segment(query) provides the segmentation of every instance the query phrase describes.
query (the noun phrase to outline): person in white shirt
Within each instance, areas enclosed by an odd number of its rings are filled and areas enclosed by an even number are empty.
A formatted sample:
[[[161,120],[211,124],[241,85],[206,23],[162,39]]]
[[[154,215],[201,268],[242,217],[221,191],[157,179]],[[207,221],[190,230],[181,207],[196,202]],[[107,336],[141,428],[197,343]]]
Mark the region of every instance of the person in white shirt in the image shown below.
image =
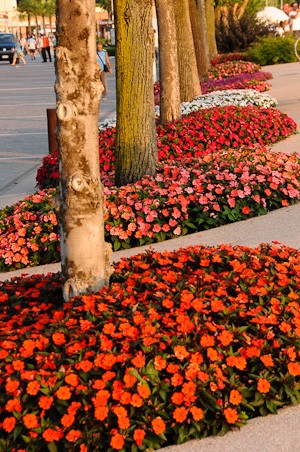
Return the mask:
[[[30,36],[27,43],[29,51],[30,57],[31,55],[31,60],[35,60],[36,58],[36,50],[37,44],[35,38],[32,36]]]

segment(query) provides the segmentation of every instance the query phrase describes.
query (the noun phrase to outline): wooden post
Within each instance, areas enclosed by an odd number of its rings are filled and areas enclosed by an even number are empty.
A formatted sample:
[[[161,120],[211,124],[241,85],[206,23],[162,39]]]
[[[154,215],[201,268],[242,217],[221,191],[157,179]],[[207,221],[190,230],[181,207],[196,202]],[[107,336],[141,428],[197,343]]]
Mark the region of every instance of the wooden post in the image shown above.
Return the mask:
[[[48,136],[48,140],[49,154],[54,154],[52,153],[58,152],[58,146],[57,144],[55,131],[57,122],[56,109],[47,109],[47,118]]]

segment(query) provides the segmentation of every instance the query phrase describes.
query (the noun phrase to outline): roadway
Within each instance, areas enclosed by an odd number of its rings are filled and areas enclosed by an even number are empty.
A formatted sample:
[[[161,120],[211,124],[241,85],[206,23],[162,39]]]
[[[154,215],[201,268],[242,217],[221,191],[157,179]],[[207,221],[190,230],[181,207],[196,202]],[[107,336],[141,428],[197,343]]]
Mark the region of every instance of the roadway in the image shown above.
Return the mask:
[[[48,154],[47,109],[55,108],[55,94],[54,89],[55,77],[54,62],[42,64],[41,58],[38,54],[36,60],[31,60],[29,56],[26,56],[27,65],[20,64],[13,67],[6,62],[0,60],[0,208],[12,203],[35,191],[35,183],[36,170],[40,166],[42,158]],[[101,104],[99,114],[99,121],[115,115],[116,104],[115,85],[115,70],[112,76],[108,75],[109,91],[107,102]],[[110,59],[114,69],[114,58]]]

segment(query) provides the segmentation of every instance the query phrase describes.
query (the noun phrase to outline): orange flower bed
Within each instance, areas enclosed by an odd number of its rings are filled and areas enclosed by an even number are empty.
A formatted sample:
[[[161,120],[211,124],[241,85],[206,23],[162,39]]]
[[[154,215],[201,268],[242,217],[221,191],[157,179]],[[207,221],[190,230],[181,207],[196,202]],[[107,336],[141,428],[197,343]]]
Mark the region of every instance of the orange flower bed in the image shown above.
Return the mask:
[[[274,244],[253,249],[223,245],[217,248],[200,246],[174,252],[149,252],[117,263],[109,286],[94,295],[74,299],[63,305],[60,276],[56,275],[17,278],[0,284],[0,450],[15,451],[48,450],[69,451],[126,450],[135,452],[202,437],[242,426],[249,418],[276,412],[278,407],[300,401],[300,251]]]

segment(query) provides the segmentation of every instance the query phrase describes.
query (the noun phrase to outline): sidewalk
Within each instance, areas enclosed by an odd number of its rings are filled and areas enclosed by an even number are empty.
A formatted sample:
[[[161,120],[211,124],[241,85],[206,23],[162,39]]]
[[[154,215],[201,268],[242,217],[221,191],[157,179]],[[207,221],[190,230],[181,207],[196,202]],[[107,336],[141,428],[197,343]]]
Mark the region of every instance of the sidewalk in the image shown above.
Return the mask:
[[[300,203],[295,205],[272,212],[264,216],[253,218],[246,221],[230,224],[222,227],[149,246],[120,251],[113,254],[113,260],[117,262],[122,256],[129,257],[150,248],[158,250],[174,250],[191,245],[202,244],[210,246],[226,243],[236,245],[256,246],[262,243],[275,240],[294,248],[300,248]],[[211,437],[201,440],[191,441],[182,445],[166,447],[160,450],[167,452],[259,452],[300,452],[300,406],[282,409],[278,415],[270,415],[252,420],[239,431],[231,432],[223,437]],[[271,72],[275,78],[271,81],[273,89],[267,93],[278,99],[278,109],[284,112],[294,119],[300,127],[300,101],[298,93],[300,89],[300,62],[281,65],[268,66],[263,69]],[[22,274],[37,274],[60,271],[60,263],[8,273],[0,274],[0,281]],[[300,134],[288,138],[275,145],[273,149],[279,152],[300,152]]]

